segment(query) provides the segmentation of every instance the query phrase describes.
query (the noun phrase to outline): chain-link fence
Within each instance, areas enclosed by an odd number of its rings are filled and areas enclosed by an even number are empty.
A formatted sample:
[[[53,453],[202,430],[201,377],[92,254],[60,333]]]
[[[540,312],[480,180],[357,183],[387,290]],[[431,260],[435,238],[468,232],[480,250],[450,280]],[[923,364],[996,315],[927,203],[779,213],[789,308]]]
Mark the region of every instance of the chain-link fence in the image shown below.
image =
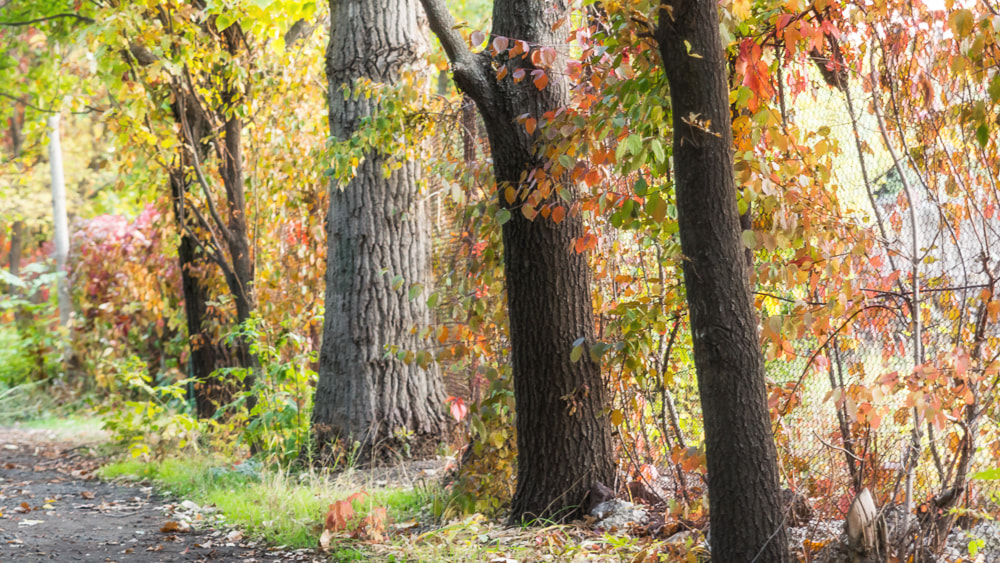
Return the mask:
[[[897,147],[901,176],[873,115],[861,108],[871,107],[860,87],[852,91],[856,114],[853,120],[843,93],[832,89],[817,91],[815,100],[802,103],[788,116],[804,127],[828,126],[841,147],[832,174],[839,193],[860,228],[872,228],[877,242],[870,252],[881,259],[881,267],[857,274],[883,280],[893,269],[901,273],[890,287],[874,285],[867,305],[836,336],[823,341],[807,336],[796,344],[797,362],[771,362],[767,369],[775,383],[797,382],[800,406],[779,419],[777,436],[786,480],[809,496],[824,498],[826,511],[844,515],[856,484],[873,490],[882,502],[904,502],[908,467],[912,466],[912,499],[917,511],[931,509],[953,490],[962,500],[951,505],[996,512],[1000,498],[1000,480],[963,478],[1000,466],[1000,431],[996,403],[996,305],[991,304],[1000,258],[990,252],[1000,247],[999,224],[987,210],[991,196],[979,190],[975,175],[989,172],[949,146],[941,150],[944,157],[964,158],[965,175],[935,171],[913,158],[913,147]],[[916,260],[918,316],[914,314],[914,256]],[[919,336],[921,351],[913,348]],[[809,362],[818,355],[825,361]],[[861,156],[854,135],[860,139]]]

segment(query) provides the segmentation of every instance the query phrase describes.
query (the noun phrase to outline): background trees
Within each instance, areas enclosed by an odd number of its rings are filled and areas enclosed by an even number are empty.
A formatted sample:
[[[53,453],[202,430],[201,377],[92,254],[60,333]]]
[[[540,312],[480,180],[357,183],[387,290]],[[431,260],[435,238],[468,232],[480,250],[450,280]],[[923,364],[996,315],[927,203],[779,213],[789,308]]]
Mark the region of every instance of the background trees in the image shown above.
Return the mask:
[[[942,539],[952,505],[987,511],[996,432],[995,173],[995,14],[980,4],[945,11],[918,3],[814,4],[760,0],[702,7],[701,24],[719,17],[723,54],[707,55],[708,35],[685,35],[687,6],[628,2],[585,7],[520,2],[496,4],[491,35],[452,21],[436,2],[425,6],[447,53],[424,52],[409,4],[403,26],[372,19],[334,33],[329,80],[320,77],[322,33],[289,47],[288,30],[319,21],[328,7],[295,2],[165,3],[155,6],[7,2],[2,15],[40,22],[2,28],[13,41],[0,60],[5,146],[21,149],[18,157],[0,162],[5,229],[0,256],[25,248],[3,301],[0,366],[20,366],[0,382],[44,381],[64,369],[50,352],[52,309],[48,247],[43,115],[59,105],[66,126],[67,171],[80,240],[70,259],[75,291],[78,383],[109,405],[110,423],[140,456],[195,443],[261,443],[261,458],[289,463],[306,450],[322,323],[344,338],[323,361],[359,358],[393,376],[371,387],[439,369],[449,377],[449,398],[429,384],[418,407],[398,396],[386,429],[397,447],[445,416],[428,414],[445,407],[472,442],[442,512],[568,516],[596,481],[667,500],[666,520],[698,528],[708,519],[703,477],[736,506],[759,487],[760,521],[730,536],[724,523],[712,538],[741,557],[777,539],[771,474],[738,489],[725,474],[753,455],[714,456],[737,431],[717,422],[751,407],[741,444],[760,461],[769,457],[768,421],[785,485],[813,499],[817,513],[836,518],[866,486],[880,505],[904,501],[907,472],[924,537]],[[191,345],[202,339],[219,351],[247,342],[260,360],[257,385],[214,399],[226,406],[218,419],[186,419],[195,382],[218,365],[188,370]],[[228,245],[230,207],[225,178],[232,175],[236,124],[242,138],[246,251]],[[233,256],[250,256],[257,313],[246,314],[215,255],[233,271]],[[444,78],[432,94],[421,75],[392,65],[425,61],[443,70],[449,57],[456,83],[481,112],[481,123]],[[730,190],[726,177],[690,172],[711,155],[714,170],[727,170],[730,143],[737,193],[691,202],[692,184]],[[352,325],[340,311],[364,309],[357,297],[386,305],[386,316]],[[717,397],[712,351],[727,365],[747,364]],[[336,312],[319,304],[327,249],[330,253]],[[425,183],[388,207],[371,204],[406,179]],[[740,244],[755,258],[749,274],[753,308],[735,295],[749,290],[738,269]],[[743,321],[717,332],[700,329],[712,313]],[[419,265],[413,273],[367,251],[377,248]],[[392,28],[392,60],[368,52]],[[730,521],[733,507],[713,498],[711,518]],[[22,332],[9,331],[15,311],[32,312]],[[341,186],[330,214],[325,173]],[[754,354],[753,329],[759,326],[764,372]],[[187,322],[179,306],[186,286],[188,310],[203,318]],[[725,71],[692,72],[725,56]],[[407,246],[427,229],[434,247]],[[434,210],[428,228],[416,221],[421,206]],[[893,549],[901,559],[919,548],[913,542]],[[234,381],[241,372],[217,369],[214,377]],[[152,425],[167,447],[149,447]],[[737,231],[732,212],[752,220]],[[211,398],[195,406],[214,413]]]

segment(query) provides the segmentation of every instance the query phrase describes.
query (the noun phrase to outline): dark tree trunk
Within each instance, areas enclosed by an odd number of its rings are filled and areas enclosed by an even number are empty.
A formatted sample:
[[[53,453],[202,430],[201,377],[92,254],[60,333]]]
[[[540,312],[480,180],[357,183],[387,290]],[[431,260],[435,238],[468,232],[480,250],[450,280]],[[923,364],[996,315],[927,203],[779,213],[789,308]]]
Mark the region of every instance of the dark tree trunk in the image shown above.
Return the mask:
[[[224,122],[224,141],[222,177],[226,195],[228,214],[228,228],[227,239],[231,268],[225,274],[227,285],[234,298],[237,322],[242,328],[256,310],[256,301],[254,289],[254,263],[250,243],[246,205],[242,150],[242,120],[234,115]],[[251,352],[250,338],[241,331],[235,340],[235,352],[238,365],[248,370],[244,379],[244,388],[247,392],[253,387],[260,364],[256,355]],[[238,95],[234,90],[223,94],[223,108],[236,105]],[[256,403],[256,398],[252,393],[247,400],[247,407],[252,410]],[[231,52],[237,54],[236,39],[229,39],[227,34],[227,42],[232,41],[234,46]],[[231,26],[226,32],[239,27]]]
[[[187,326],[190,358],[190,376],[195,379],[194,392],[197,416],[201,418],[211,418],[219,406],[229,403],[233,398],[233,387],[211,377],[215,370],[228,366],[228,355],[224,353],[224,345],[216,342],[204,325],[209,318],[207,303],[210,297],[207,285],[196,272],[201,269],[207,259],[198,242],[182,230],[178,253]],[[185,216],[179,205],[188,185],[183,168],[171,170],[170,179],[175,222],[186,221],[191,228],[195,229],[195,223],[189,215]]]
[[[200,419],[213,417],[218,407],[226,405],[233,400],[236,388],[230,383],[212,377],[213,372],[220,368],[231,367],[231,359],[224,344],[216,341],[205,325],[209,319],[208,304],[210,296],[207,284],[196,272],[204,268],[206,262],[210,260],[201,243],[191,234],[198,229],[198,223],[194,215],[184,208],[185,195],[191,187],[190,174],[192,161],[187,151],[181,151],[178,166],[170,171],[170,187],[175,220],[180,227],[181,235],[178,253],[187,326],[190,358],[190,374],[196,381],[193,387],[197,415]],[[192,136],[193,142],[188,142],[184,133],[180,137],[181,142],[190,145],[189,149],[198,151],[197,157],[202,163],[210,148],[204,141],[210,129],[207,116],[199,112],[196,100],[189,98],[185,101],[173,103],[174,120]]]
[[[672,13],[661,9],[657,37],[670,89],[674,131],[673,146],[676,197],[695,362],[705,428],[709,486],[712,560],[738,562],[760,561],[780,562],[789,560],[780,505],[776,453],[767,408],[763,361],[741,239],[733,170],[732,137],[725,66],[720,36],[716,3],[705,0],[681,0],[673,4]]]
[[[598,366],[585,352],[577,363],[570,360],[574,342],[582,338],[587,348],[594,342],[594,322],[589,269],[584,255],[575,252],[573,242],[584,233],[581,216],[569,212],[560,223],[539,216],[529,221],[521,211],[521,201],[515,200],[509,221],[503,225],[506,288],[510,322],[511,353],[517,414],[518,476],[511,516],[512,523],[539,518],[563,520],[580,515],[593,484],[613,482],[614,471],[609,419],[604,412],[607,394]],[[451,59],[456,84],[476,102],[487,128],[499,194],[508,186],[523,187],[530,172],[543,168],[545,142],[538,131],[531,136],[516,118],[525,113],[540,121],[545,113],[567,105],[568,86],[564,80],[565,62],[560,56],[546,72],[550,84],[540,91],[530,78],[515,84],[513,74],[521,66],[527,74],[536,69],[522,57],[497,59],[510,71],[498,81],[487,53],[471,54],[453,28],[451,16],[439,0],[422,0],[435,31]],[[494,4],[492,35],[528,42],[534,48],[566,44],[568,25],[553,25],[569,13],[565,1],[511,0]],[[552,192],[562,191],[574,200],[577,188],[566,178],[555,178]],[[555,203],[557,195],[545,201]]]
[[[431,323],[425,292],[410,300],[407,289],[415,284],[431,287],[429,221],[419,191],[420,167],[414,163],[406,163],[387,178],[382,173],[383,156],[370,151],[358,167],[354,178],[345,185],[333,184],[327,221],[328,237],[324,329],[312,422],[322,458],[331,456],[330,444],[344,438],[347,447],[359,441],[364,460],[384,453],[390,448],[415,447],[427,454],[426,446],[436,446],[448,428],[444,411],[444,388],[437,366],[413,362],[408,365],[385,353],[387,345],[414,351],[426,345],[411,330]],[[331,33],[326,58],[329,93],[331,135],[344,140],[354,132],[358,121],[373,114],[377,109],[367,97],[344,99],[343,89],[363,77],[379,83],[396,83],[402,70],[418,61],[425,47],[417,0],[331,0]],[[403,280],[402,287],[393,287],[395,275]],[[402,444],[397,437],[409,435]]]

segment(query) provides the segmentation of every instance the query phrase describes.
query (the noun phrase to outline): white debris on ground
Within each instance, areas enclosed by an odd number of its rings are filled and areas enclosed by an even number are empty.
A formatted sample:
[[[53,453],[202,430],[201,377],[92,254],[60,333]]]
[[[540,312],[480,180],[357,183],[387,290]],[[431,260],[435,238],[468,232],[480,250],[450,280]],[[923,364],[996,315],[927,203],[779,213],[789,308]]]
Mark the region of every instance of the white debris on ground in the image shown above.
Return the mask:
[[[956,527],[949,536],[945,547],[935,560],[941,563],[1000,563],[1000,521],[982,521],[968,531]],[[846,538],[843,521],[835,520],[813,520],[805,526],[787,528],[787,537],[792,553],[815,552],[819,550],[812,561],[840,561],[847,555]]]
[[[631,525],[643,525],[649,522],[649,513],[644,507],[621,499],[612,499],[596,505],[590,515],[599,520],[592,525],[596,529],[610,530],[614,529],[625,530]]]
[[[1000,563],[1000,521],[982,521],[969,530],[954,529],[948,538],[943,560],[954,561],[961,556],[964,560],[985,563]]]

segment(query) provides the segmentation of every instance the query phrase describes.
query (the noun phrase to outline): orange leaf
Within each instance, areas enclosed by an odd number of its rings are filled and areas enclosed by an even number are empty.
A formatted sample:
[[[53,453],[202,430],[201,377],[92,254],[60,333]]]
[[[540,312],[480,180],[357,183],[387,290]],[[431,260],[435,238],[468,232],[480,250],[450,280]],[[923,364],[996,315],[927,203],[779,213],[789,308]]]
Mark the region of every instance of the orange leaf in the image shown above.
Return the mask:
[[[501,80],[508,74],[508,70],[506,66],[502,66],[497,73],[497,80]]]
[[[558,206],[553,208],[551,213],[551,217],[553,221],[557,224],[561,223],[565,216],[565,208],[562,206]]]
[[[516,190],[511,186],[507,186],[504,191],[504,196],[508,204],[513,204],[515,200],[516,196]]]
[[[528,117],[525,121],[525,128],[529,135],[533,134],[536,129],[537,121],[533,118]]]
[[[548,78],[544,71],[536,70],[532,71],[534,85],[540,90],[544,89],[548,82]]]

